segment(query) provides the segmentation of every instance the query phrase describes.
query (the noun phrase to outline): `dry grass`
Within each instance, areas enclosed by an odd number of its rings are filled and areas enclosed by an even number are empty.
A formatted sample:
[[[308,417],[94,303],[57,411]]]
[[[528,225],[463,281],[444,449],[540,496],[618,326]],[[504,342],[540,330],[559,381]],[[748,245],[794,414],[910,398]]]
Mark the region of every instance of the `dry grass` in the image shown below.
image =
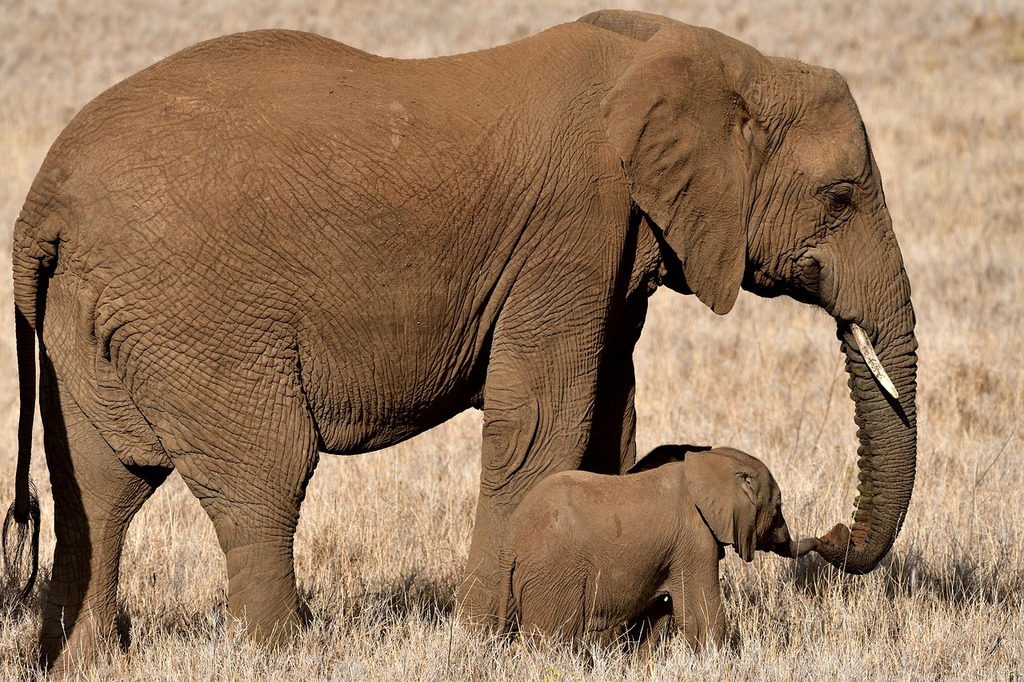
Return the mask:
[[[732,554],[723,563],[731,635],[743,648],[695,656],[675,639],[657,660],[639,663],[598,651],[593,657],[504,645],[457,625],[450,606],[468,547],[478,470],[479,413],[471,412],[388,453],[322,461],[307,499],[295,549],[300,587],[314,614],[314,624],[291,646],[272,652],[257,650],[224,625],[225,566],[207,519],[176,477],[141,512],[131,529],[119,596],[134,639],[127,656],[115,653],[82,679],[863,679],[1020,679],[1024,674],[1024,463],[1024,369],[1024,227],[1024,13],[1011,2],[773,3],[715,0],[688,7],[652,0],[643,8],[725,31],[769,52],[832,66],[847,75],[870,132],[914,289],[920,342],[920,458],[914,501],[896,548],[879,569],[863,578],[840,575],[812,558],[795,562],[764,556],[747,566]],[[181,2],[156,8],[152,2],[0,2],[0,226],[9,231],[46,148],[74,112],[101,89],[180,47],[218,33],[274,25],[311,29],[376,53],[419,56],[478,48],[514,39],[597,8],[585,2],[376,3],[373,11],[347,2]],[[656,295],[638,356],[640,448],[675,440],[735,445],[763,457],[781,481],[791,522],[800,533],[822,532],[849,514],[853,497],[854,425],[831,321],[790,301],[762,301],[744,294],[732,314],[719,319],[695,302],[667,292]],[[13,490],[16,397],[9,278],[0,279],[0,401],[0,497],[5,505]],[[38,617],[0,613],[0,679],[28,677]],[[33,476],[47,495],[45,467],[37,454]],[[53,549],[48,526],[41,549],[44,568]],[[0,270],[9,269],[9,252],[2,250]]]

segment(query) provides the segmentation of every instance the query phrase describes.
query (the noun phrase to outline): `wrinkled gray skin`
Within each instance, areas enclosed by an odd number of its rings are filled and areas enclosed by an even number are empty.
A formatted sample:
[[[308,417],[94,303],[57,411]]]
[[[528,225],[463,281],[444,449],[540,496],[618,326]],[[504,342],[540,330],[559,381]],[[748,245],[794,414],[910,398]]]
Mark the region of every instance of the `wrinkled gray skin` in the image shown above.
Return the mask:
[[[499,611],[500,627],[534,637],[543,636],[576,643],[624,641],[649,651],[674,622],[690,646],[697,649],[724,643],[725,624],[718,570],[723,546],[731,544],[745,561],[752,562],[755,549],[787,557],[802,556],[818,546],[818,539],[793,540],[782,512],[781,493],[772,474],[760,460],[732,448],[700,449],[675,445],[658,447],[624,477],[577,471],[562,472],[548,477],[529,492],[510,519],[507,545],[502,558],[506,598]]]
[[[259,637],[277,640],[299,623],[291,544],[302,500],[320,452],[353,454],[393,445],[472,406],[483,407],[482,469],[476,521],[460,603],[462,614],[494,623],[498,605],[498,556],[509,515],[528,490],[555,471],[578,469],[617,474],[634,463],[633,351],[652,291],[662,284],[697,297],[720,315],[730,310],[741,286],[763,296],[789,295],[824,309],[836,319],[860,430],[860,496],[852,529],[839,525],[822,539],[821,554],[852,572],[869,571],[893,543],[910,500],[916,455],[914,318],[909,286],[863,125],[843,78],[832,71],[767,56],[719,33],[648,15],[610,11],[505,46],[461,56],[409,61],[379,58],[310,34],[273,30],[228,36],[189,48],[118,84],[85,106],[54,143],[31,188],[14,233],[13,270],[22,404],[16,497],[8,517],[26,534],[32,510],[29,476],[36,340],[39,345],[39,395],[54,502],[56,544],[41,633],[41,659],[49,666],[66,650],[76,660],[93,652],[95,637],[113,633],[119,564],[127,523],[173,467],[211,517],[228,563],[228,609]],[[898,401],[883,396],[851,338],[851,321],[865,329],[901,395]]]

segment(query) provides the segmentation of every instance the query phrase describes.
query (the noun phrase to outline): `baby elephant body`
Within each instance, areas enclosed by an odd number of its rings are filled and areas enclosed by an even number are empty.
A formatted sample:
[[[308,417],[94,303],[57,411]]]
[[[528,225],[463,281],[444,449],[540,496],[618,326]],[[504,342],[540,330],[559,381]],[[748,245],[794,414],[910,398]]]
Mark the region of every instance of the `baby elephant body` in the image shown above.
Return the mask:
[[[718,566],[725,545],[732,545],[744,560],[752,561],[754,549],[790,556],[802,555],[816,547],[816,540],[793,541],[781,511],[781,493],[769,470],[758,459],[737,450],[670,445],[656,448],[625,476],[609,476],[574,470],[555,474],[538,483],[513,513],[503,566],[509,592],[499,616],[505,629],[577,642],[596,640],[607,644],[623,637],[648,647],[674,621],[694,649],[723,642],[725,628]]]

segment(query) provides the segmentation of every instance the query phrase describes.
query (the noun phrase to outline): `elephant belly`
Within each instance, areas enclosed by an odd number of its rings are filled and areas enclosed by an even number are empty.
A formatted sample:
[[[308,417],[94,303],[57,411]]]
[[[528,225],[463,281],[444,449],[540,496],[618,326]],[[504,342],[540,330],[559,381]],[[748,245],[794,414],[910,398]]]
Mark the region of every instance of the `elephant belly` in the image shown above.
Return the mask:
[[[404,333],[375,336],[373,344],[360,346],[355,352],[349,350],[359,342],[343,344],[344,350],[331,352],[324,348],[302,360],[302,380],[321,439],[321,450],[336,454],[355,454],[391,446],[438,425],[470,407],[482,407],[482,394],[486,370],[487,350],[474,340],[480,335],[475,330],[421,320],[420,324],[402,325]],[[409,331],[418,327],[424,331],[417,333]],[[378,332],[390,325],[375,327]]]
[[[373,396],[368,404],[350,396],[340,403],[317,404],[311,405],[321,437],[320,450],[332,454],[357,454],[393,446],[444,422],[470,407],[480,406],[479,394],[482,392],[462,380],[439,391],[427,399],[415,400],[408,396],[412,391],[399,391],[400,395]],[[355,395],[367,395],[366,391],[372,391],[378,384],[373,384],[363,389],[357,389]]]
[[[323,314],[327,304],[308,304],[297,291],[276,292],[264,286],[258,297],[246,299],[236,293],[241,290],[260,291],[254,284],[197,287],[185,284],[153,294],[134,281],[124,289],[106,286],[96,305],[96,335],[122,385],[144,411],[177,421],[176,414],[213,425],[227,414],[254,425],[273,416],[265,408],[275,397],[266,393],[286,384],[299,388],[320,439],[319,448],[328,453],[355,454],[393,445],[437,425],[479,402],[486,370],[486,332],[481,324],[451,321],[433,314],[431,304],[415,314],[375,305]],[[376,317],[366,316],[364,309],[373,309]],[[151,294],[143,300],[138,291]]]

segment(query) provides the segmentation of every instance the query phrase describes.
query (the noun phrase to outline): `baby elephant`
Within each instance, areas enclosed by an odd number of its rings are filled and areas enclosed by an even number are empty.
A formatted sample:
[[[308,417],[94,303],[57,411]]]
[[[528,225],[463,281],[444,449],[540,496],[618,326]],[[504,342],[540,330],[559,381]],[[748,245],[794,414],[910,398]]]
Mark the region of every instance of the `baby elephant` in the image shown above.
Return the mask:
[[[519,630],[531,636],[543,635],[578,643],[594,641],[609,644],[621,638],[649,650],[672,622],[681,627],[688,643],[698,651],[710,642],[721,646],[725,629],[718,565],[730,543],[745,561],[752,561],[754,550],[771,551],[785,557],[801,556],[817,547],[817,539],[793,541],[781,511],[781,490],[763,462],[735,449],[668,445],[654,449],[623,477],[568,470],[548,477],[534,487],[512,515],[502,564],[508,592],[498,613],[503,631]]]

